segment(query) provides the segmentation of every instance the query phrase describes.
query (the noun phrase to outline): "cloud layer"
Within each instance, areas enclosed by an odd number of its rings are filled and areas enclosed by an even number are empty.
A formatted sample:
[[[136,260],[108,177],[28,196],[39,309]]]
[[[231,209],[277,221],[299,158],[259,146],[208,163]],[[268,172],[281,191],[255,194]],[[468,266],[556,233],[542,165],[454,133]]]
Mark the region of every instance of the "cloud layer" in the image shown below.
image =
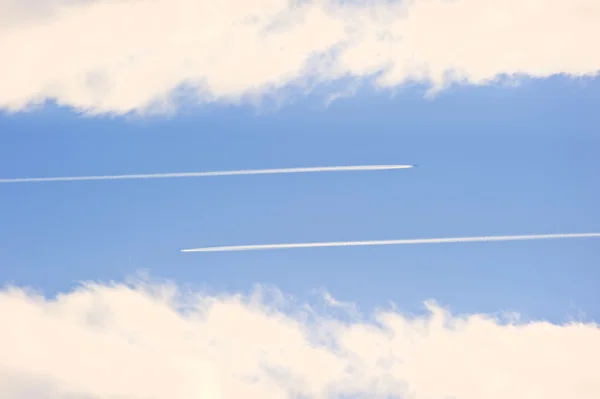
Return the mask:
[[[352,307],[325,294],[322,311],[318,312],[274,290],[259,289],[251,295],[210,295],[180,290],[169,284],[136,283],[129,285],[86,284],[51,300],[19,288],[7,288],[0,292],[0,398],[19,399],[43,396],[48,399],[224,399],[257,398],[269,399],[362,397],[367,398],[439,399],[534,399],[597,399],[600,395],[600,330],[597,325],[580,323],[557,325],[544,322],[521,323],[514,320],[500,320],[484,315],[457,316],[432,303],[427,304],[429,313],[418,317],[403,315],[393,310],[381,311],[367,318],[359,318]],[[343,312],[345,316],[333,317],[332,312]]]
[[[344,78],[367,78],[379,87],[392,88],[407,82],[427,83],[435,92],[454,82],[485,84],[504,76],[546,77],[557,74],[576,76],[595,75],[600,69],[600,53],[594,50],[595,39],[600,37],[600,3],[596,0],[384,0],[222,0],[217,2],[194,0],[0,0],[0,109],[18,111],[49,99],[91,113],[121,113],[174,108],[176,101],[175,90],[186,87],[186,100],[235,102],[246,99],[255,99],[291,85],[304,90],[316,84]]]

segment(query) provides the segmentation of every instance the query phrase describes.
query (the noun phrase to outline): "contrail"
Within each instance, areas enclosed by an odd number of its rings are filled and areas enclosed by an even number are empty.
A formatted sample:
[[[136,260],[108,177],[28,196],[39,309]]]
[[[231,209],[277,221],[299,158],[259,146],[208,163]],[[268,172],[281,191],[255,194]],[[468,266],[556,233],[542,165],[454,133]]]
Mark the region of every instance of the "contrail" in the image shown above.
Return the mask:
[[[143,174],[113,175],[89,176],[51,177],[16,178],[6,179],[0,179],[0,183],[19,183],[42,182],[75,181],[104,180],[141,179],[176,178],[197,177],[231,176],[236,175],[284,174],[299,173],[338,172],[404,169],[413,168],[415,165],[361,165],[357,166],[339,166],[317,167],[290,168],[268,169],[256,169],[228,171],[195,172],[181,173]]]
[[[206,247],[200,248],[184,249],[180,252],[217,252],[238,251],[261,250],[280,249],[303,248],[326,247],[361,246],[390,245],[434,244],[443,243],[485,242],[494,241],[513,241],[532,240],[555,239],[600,237],[600,233],[573,233],[569,234],[520,235],[487,236],[445,238],[436,238],[414,239],[366,241],[319,242],[307,243],[271,244]]]

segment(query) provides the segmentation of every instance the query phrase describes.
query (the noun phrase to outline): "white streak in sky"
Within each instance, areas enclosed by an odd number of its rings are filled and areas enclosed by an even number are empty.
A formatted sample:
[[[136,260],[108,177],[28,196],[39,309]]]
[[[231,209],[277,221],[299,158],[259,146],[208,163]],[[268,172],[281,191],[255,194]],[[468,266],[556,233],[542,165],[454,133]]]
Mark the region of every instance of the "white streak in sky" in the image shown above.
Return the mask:
[[[329,172],[367,171],[382,170],[404,169],[413,168],[413,165],[360,165],[356,166],[341,166],[319,167],[290,168],[270,169],[256,169],[228,171],[195,172],[181,173],[143,174],[117,175],[89,176],[53,177],[25,178],[0,179],[0,183],[18,183],[41,182],[76,181],[101,180],[145,179],[170,178],[201,177],[212,177],[221,176],[244,175],[277,174],[310,173]]]
[[[404,239],[398,240],[360,241],[324,242],[277,244],[244,245],[234,246],[206,247],[202,248],[184,249],[180,252],[218,252],[239,251],[258,250],[281,249],[304,248],[327,247],[364,246],[387,245],[401,245],[451,243],[478,242],[501,241],[514,241],[571,238],[585,238],[600,237],[600,233],[574,233],[572,234],[555,234],[533,235],[516,235],[494,236],[463,237],[447,238]]]

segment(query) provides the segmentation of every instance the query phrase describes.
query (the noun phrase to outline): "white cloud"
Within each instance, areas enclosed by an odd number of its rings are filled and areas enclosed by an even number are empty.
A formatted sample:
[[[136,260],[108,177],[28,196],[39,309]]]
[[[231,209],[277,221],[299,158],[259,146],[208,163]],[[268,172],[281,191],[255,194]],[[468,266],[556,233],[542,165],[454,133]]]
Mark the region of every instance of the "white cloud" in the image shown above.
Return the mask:
[[[596,399],[600,397],[600,330],[597,325],[578,323],[561,325],[544,322],[521,323],[496,319],[483,315],[456,316],[433,304],[428,304],[430,313],[420,317],[403,315],[393,310],[377,312],[373,319],[335,318],[314,311],[277,292],[271,301],[259,291],[254,295],[209,295],[190,292],[183,294],[171,285],[140,283],[129,285],[88,284],[51,300],[17,288],[8,288],[0,292],[0,397],[7,399],[42,397],[52,399],[221,399],[262,398],[267,399],[364,397],[368,398],[453,399]],[[323,302],[341,305],[331,297],[326,297]]]
[[[92,113],[123,113],[173,107],[172,92],[183,85],[193,90],[196,101],[234,101],[271,94],[291,83],[303,88],[345,77],[365,78],[382,71],[374,83],[381,87],[393,87],[411,81],[430,83],[435,91],[454,81],[483,84],[505,75],[541,77],[563,74],[574,76],[595,75],[600,69],[600,54],[593,45],[600,34],[600,3],[596,0],[381,0],[359,1],[327,0],[228,0],[212,1],[190,0],[0,0],[0,108],[17,111],[48,99]]]

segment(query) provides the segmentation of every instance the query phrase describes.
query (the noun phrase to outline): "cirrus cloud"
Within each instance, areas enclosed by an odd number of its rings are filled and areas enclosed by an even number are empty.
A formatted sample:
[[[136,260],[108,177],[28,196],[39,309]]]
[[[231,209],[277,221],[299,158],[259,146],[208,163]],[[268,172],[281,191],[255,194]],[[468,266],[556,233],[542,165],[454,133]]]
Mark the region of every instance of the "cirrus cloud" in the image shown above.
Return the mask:
[[[342,78],[369,79],[378,87],[391,88],[409,82],[426,83],[434,93],[454,82],[488,84],[504,76],[546,77],[558,74],[573,76],[595,76],[600,69],[600,53],[592,50],[593,39],[600,36],[600,3],[595,0],[406,0],[402,1],[266,0],[224,0],[216,2],[195,0],[69,0],[35,1],[0,0],[0,51],[3,61],[0,65],[0,109],[19,111],[49,99],[88,113],[123,113],[173,109],[177,90],[185,87],[196,102],[236,102],[275,93],[290,85],[306,89],[315,84],[335,81]]]
[[[483,314],[455,315],[434,303],[427,303],[427,314],[419,316],[408,316],[393,310],[382,310],[365,319],[351,312],[345,317],[328,315],[326,304],[339,310],[341,303],[326,293],[324,300],[325,309],[319,312],[273,289],[258,288],[252,295],[232,294],[211,295],[178,289],[175,285],[139,282],[132,284],[110,284],[88,283],[50,299],[18,287],[9,287],[0,292],[2,327],[0,331],[0,398],[15,399],[43,396],[50,399],[139,399],[335,398],[350,397],[424,399],[534,399],[595,399],[600,397],[600,380],[596,377],[600,364],[600,329],[593,323],[554,324],[542,321],[520,322],[514,318],[499,319]]]

